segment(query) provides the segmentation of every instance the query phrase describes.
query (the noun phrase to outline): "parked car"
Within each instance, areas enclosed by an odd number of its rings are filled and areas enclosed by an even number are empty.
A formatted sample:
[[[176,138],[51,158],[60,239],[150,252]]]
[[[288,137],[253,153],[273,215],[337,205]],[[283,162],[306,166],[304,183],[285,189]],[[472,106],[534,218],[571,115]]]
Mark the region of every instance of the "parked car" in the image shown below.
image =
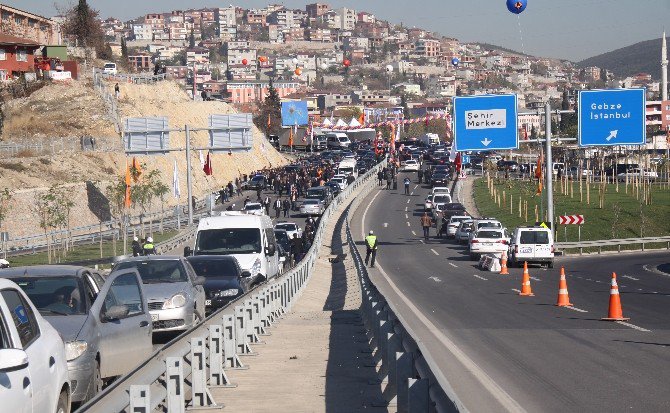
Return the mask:
[[[576,180],[582,179],[586,179],[591,176],[593,176],[593,171],[589,170],[589,169],[573,166],[568,169],[566,173],[569,179]]]
[[[327,148],[332,149],[344,149],[349,148],[352,142],[349,138],[345,133],[336,132],[326,134],[327,144]]]
[[[176,256],[156,255],[155,256],[133,257],[121,261],[113,267],[113,272],[131,269],[136,269],[141,277],[144,288],[146,294],[154,332],[173,331],[184,331],[189,329],[205,318],[205,294],[203,286],[206,280],[202,277],[198,277],[191,266],[185,258]]]
[[[436,194],[440,193],[441,194],[450,194],[450,190],[448,187],[444,186],[437,186],[433,188],[432,189],[431,194],[435,195]]]
[[[243,207],[242,211],[247,214],[253,215],[257,215],[261,216],[265,214],[265,209],[261,203],[253,202],[249,202],[248,204]]]
[[[509,260],[510,266],[521,266],[524,262],[533,263],[546,264],[549,268],[553,268],[554,258],[554,244],[552,234],[549,229],[542,227],[535,227],[523,226],[515,229],[512,235],[509,248]]]
[[[339,183],[332,181],[330,181],[324,184],[324,185],[330,188],[332,192],[334,197],[336,197],[341,191],[341,189]]]
[[[427,196],[424,202],[424,210],[427,211],[431,211],[431,210],[433,207],[433,198],[434,196],[432,194]]]
[[[318,187],[313,187],[308,189],[306,195],[305,199],[317,199],[321,201],[325,210],[325,206],[329,205],[333,198],[333,194],[329,186],[320,186]]]
[[[473,229],[474,221],[470,219],[471,220],[465,220],[461,222],[455,234],[456,241],[460,244],[466,244],[469,239],[470,233]]]
[[[300,214],[303,215],[318,215],[318,216],[322,215],[325,210],[325,208],[322,201],[318,199],[305,199],[300,207]]]
[[[0,277],[10,279],[20,286],[41,314],[58,332],[65,343],[65,351],[69,375],[72,402],[83,402],[92,398],[102,389],[104,380],[127,373],[152,353],[152,326],[147,304],[147,297],[138,274],[134,270],[111,273],[105,280],[95,271],[85,267],[58,265],[39,265],[27,267],[18,267],[1,270]]]
[[[438,186],[446,186],[449,182],[449,177],[447,174],[443,173],[435,173],[434,175],[433,173],[431,180],[431,184],[433,187]]]
[[[294,235],[297,235],[298,237],[302,237],[302,230],[296,223],[284,221],[278,221],[274,227],[275,230],[280,229],[285,229],[290,239],[293,239]]]
[[[267,181],[264,175],[256,175],[248,182],[247,183],[246,188],[255,190],[260,189],[265,190],[267,186]]]
[[[5,412],[30,413],[52,412],[57,413],[69,413],[71,398],[67,364],[64,343],[58,332],[40,313],[22,289],[10,280],[0,279],[0,391],[2,406],[1,410]]]
[[[226,305],[231,301],[247,292],[256,285],[261,283],[264,279],[259,274],[253,275],[248,271],[243,271],[240,267],[238,261],[233,256],[217,255],[200,255],[187,257],[187,260],[191,265],[197,276],[205,278],[203,286],[205,291],[205,314],[207,315]]]
[[[402,169],[407,172],[417,172],[419,169],[420,165],[418,161],[414,159],[409,159],[404,162],[404,165]]]
[[[471,216],[455,215],[450,217],[447,226],[446,234],[447,238],[455,238],[456,233],[461,222],[471,220]]]
[[[114,63],[108,62],[110,63],[105,63],[102,70],[103,74],[116,75],[117,73],[117,67],[116,63]]]
[[[508,250],[509,237],[506,229],[490,228],[483,228],[474,233],[469,242],[469,252],[471,259],[478,259],[480,255],[487,253],[499,254]]]
[[[468,216],[465,206],[459,203],[455,203],[447,203],[442,211],[445,218],[448,219],[454,215],[461,216]]]
[[[637,179],[641,178],[653,182],[658,178],[658,173],[654,171],[641,169],[639,168],[635,168],[633,169],[629,169],[628,171],[617,174],[617,180],[620,182],[624,182],[627,180]]]

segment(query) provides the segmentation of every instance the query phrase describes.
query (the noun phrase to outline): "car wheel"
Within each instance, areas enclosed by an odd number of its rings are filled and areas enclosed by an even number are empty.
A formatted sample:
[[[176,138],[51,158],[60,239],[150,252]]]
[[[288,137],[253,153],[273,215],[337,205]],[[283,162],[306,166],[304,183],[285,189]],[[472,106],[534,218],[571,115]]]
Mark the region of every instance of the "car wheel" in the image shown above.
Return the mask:
[[[95,397],[98,393],[102,391],[104,383],[100,371],[100,363],[96,360],[96,365],[92,380],[90,393],[87,396],[85,402]]]
[[[70,411],[70,407],[68,394],[66,390],[63,390],[60,394],[58,400],[56,408],[56,413],[69,413]]]

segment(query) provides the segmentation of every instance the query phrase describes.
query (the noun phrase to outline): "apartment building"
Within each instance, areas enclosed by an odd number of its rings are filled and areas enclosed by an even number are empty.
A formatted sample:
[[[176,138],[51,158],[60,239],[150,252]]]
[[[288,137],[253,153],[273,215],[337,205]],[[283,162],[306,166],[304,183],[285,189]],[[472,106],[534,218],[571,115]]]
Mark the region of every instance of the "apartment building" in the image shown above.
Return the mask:
[[[276,25],[281,29],[288,29],[293,28],[300,27],[302,23],[307,17],[307,13],[301,10],[281,9],[271,13],[267,16],[267,20],[268,24],[272,24]]]
[[[416,41],[415,49],[415,53],[421,57],[430,58],[438,58],[441,54],[441,45],[439,40],[426,38],[421,38]]]
[[[149,24],[144,23],[142,24],[133,24],[132,29],[135,40],[153,40],[153,26]]]
[[[249,47],[248,42],[229,42],[228,50],[227,63],[229,66],[234,65],[244,65],[244,61],[246,60],[246,66],[254,67],[255,69],[257,58],[257,50]],[[230,43],[246,43],[246,47],[231,48]]]
[[[358,17],[356,11],[348,8],[343,7],[335,10],[340,18],[340,22],[341,26],[339,28],[342,30],[354,30]]]
[[[325,29],[317,28],[319,29],[310,28],[305,31],[305,35],[306,39],[312,42],[331,42],[332,33],[330,29]]]
[[[195,47],[197,48],[191,48],[186,50],[186,57],[187,65],[192,66],[195,62],[195,64],[200,65],[206,65],[210,63],[209,56],[209,49],[204,48]]]
[[[246,17],[246,23],[252,25],[256,25],[267,26],[267,13],[263,10],[252,9],[247,12]]]
[[[599,67],[591,66],[593,67],[588,67],[584,69],[584,80],[591,81],[597,81],[601,79],[600,73],[601,71]]]
[[[263,101],[268,94],[269,82],[228,82],[225,91],[226,97],[232,103],[238,104],[255,103]],[[276,82],[272,84],[276,90],[280,98],[282,98],[297,92],[302,85],[298,82]]]
[[[59,25],[53,20],[42,16],[5,5],[0,4],[0,33],[20,38],[34,42],[40,45],[62,45],[62,39]]]
[[[343,47],[345,51],[359,50],[361,49],[365,51],[369,50],[370,41],[369,43],[369,38],[365,37],[356,37],[350,36],[352,37],[345,37],[343,43]]]
[[[321,3],[306,4],[306,12],[308,17],[314,19],[326,13],[330,8],[329,4]]]
[[[152,67],[152,58],[151,54],[142,52],[143,53],[139,53],[132,55],[128,55],[128,61],[131,66],[139,70],[144,70],[148,69]]]
[[[358,13],[357,18],[357,22],[362,23],[374,24],[376,21],[376,19],[374,15],[368,12],[362,11]]]
[[[33,40],[16,37],[4,34],[0,34],[0,80],[5,80],[16,77],[24,73],[34,71],[34,52],[41,46]]]
[[[327,93],[323,94],[317,94],[317,106],[319,110],[324,111],[331,110],[338,106],[346,106],[352,104],[352,99],[350,94],[332,93]]]

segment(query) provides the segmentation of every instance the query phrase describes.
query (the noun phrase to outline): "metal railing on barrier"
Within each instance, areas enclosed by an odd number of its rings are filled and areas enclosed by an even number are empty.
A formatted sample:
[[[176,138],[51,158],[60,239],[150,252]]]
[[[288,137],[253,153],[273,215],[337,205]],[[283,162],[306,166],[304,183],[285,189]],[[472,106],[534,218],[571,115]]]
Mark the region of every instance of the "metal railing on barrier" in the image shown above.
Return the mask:
[[[420,341],[394,305],[386,300],[370,279],[350,228],[350,215],[376,186],[373,184],[366,187],[350,205],[346,214],[346,229],[347,239],[358,274],[362,292],[361,311],[371,347],[375,349],[373,361],[378,369],[379,382],[387,382],[383,395],[384,399],[375,403],[382,406],[396,406],[398,412],[428,412],[432,411],[443,412],[466,410],[424,344]]]
[[[120,412],[153,411],[158,408],[171,413],[185,412],[188,399],[190,408],[221,407],[222,402],[213,399],[208,388],[220,386],[234,386],[225,373],[226,369],[244,369],[243,356],[254,353],[252,347],[285,313],[289,312],[311,276],[323,239],[325,227],[341,205],[364,185],[376,182],[373,178],[384,163],[373,168],[350,185],[332,201],[320,219],[312,246],[297,266],[285,273],[255,288],[212,314],[203,322],[182,334],[157,351],[132,371],[116,380],[94,398],[79,408],[76,412]]]
[[[617,247],[617,252],[621,252],[621,245],[641,245],[641,250],[645,252],[645,245],[652,244],[666,244],[666,248],[670,250],[670,236],[666,236],[662,237],[654,237],[634,238],[618,239],[600,240],[571,242],[560,242],[556,243],[556,248],[560,250],[579,249],[581,255],[584,248],[597,248],[599,254],[602,253],[603,247]]]

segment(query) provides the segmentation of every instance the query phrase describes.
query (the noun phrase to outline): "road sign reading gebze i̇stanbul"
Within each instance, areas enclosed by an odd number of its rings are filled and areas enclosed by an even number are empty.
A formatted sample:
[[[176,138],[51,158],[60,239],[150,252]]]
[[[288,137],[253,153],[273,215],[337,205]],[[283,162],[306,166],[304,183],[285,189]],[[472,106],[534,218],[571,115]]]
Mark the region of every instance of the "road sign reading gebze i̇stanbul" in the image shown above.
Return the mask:
[[[516,95],[483,95],[481,96],[463,96],[454,98],[454,117],[455,147],[457,151],[480,151],[494,149],[512,149],[518,147],[517,113],[517,100]]]
[[[588,146],[640,145],[646,143],[646,112],[645,89],[615,89],[611,90],[583,90],[579,92],[579,102],[578,106],[579,118],[579,146]]]

